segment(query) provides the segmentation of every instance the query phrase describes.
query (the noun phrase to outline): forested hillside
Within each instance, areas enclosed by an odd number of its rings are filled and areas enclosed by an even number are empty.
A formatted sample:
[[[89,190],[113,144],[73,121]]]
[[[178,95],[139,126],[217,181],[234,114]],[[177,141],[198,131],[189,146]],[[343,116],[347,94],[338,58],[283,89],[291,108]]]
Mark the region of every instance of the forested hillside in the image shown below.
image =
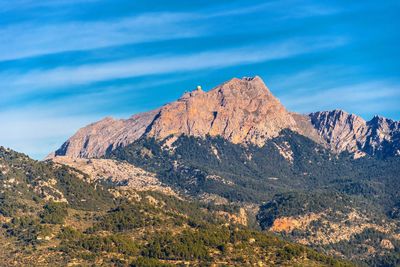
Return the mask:
[[[178,265],[205,266],[212,264],[238,266],[260,264],[268,265],[275,264],[283,266],[303,265],[312,266],[349,266],[352,264],[329,257],[304,246],[284,241],[274,235],[258,231],[233,222],[220,215],[236,212],[233,206],[204,204],[184,197],[170,196],[151,191],[135,192],[123,196],[115,193],[118,188],[110,188],[99,183],[88,183],[86,174],[66,166],[49,162],[39,162],[8,149],[0,148],[0,216],[2,226],[0,232],[1,266],[64,266],[68,264],[83,266],[166,266]]]
[[[299,242],[314,246],[326,252],[366,263],[386,262],[389,266],[399,264],[399,223],[398,219],[400,195],[398,188],[400,161],[397,157],[388,158],[384,160],[372,157],[364,157],[356,160],[348,153],[335,154],[310,139],[289,130],[284,130],[279,137],[273,139],[264,146],[242,145],[233,144],[225,139],[211,137],[201,138],[182,136],[172,142],[167,139],[161,143],[153,139],[141,139],[128,146],[114,150],[108,157],[123,160],[157,173],[160,180],[193,196],[218,196],[229,202],[238,202],[245,206],[260,205],[259,213],[256,217],[262,229],[272,230]],[[286,228],[273,228],[274,222],[279,223],[279,218],[285,218],[293,224],[293,220],[299,222]],[[379,240],[368,241],[369,233],[380,233]],[[345,249],[344,241],[353,244],[351,250]],[[343,239],[338,237],[344,231]],[[374,238],[378,235],[370,234]]]

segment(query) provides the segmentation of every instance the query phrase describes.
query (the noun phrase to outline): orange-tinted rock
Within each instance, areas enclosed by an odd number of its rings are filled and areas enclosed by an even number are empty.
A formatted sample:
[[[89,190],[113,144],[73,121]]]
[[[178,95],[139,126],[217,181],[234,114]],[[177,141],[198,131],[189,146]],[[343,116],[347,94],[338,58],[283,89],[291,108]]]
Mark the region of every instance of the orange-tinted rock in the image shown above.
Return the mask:
[[[258,76],[254,78],[233,79],[207,92],[199,90],[186,94],[177,101],[163,107],[160,112],[159,116],[152,126],[148,134],[162,140],[170,135],[179,135],[183,134],[197,136],[221,136],[234,143],[251,143],[259,145],[263,145],[267,139],[277,136],[282,129],[287,128],[296,129],[296,122],[277,98],[276,99]]]
[[[126,120],[118,120],[111,118],[107,118],[80,129],[77,133],[64,143],[62,147],[48,157],[61,156],[92,158],[103,156],[106,152],[133,142],[142,136],[154,137],[158,139],[163,139],[171,135],[191,135],[201,137],[208,135],[215,136],[221,136],[234,143],[250,143],[262,145],[270,138],[277,136],[282,129],[288,128],[294,130],[298,130],[296,121],[293,117],[270,91],[259,77],[241,79],[235,78],[207,92],[203,91],[200,86],[194,91],[186,93],[179,99],[156,110],[136,115]]]
[[[374,117],[371,121],[367,122],[360,117],[340,110],[318,112],[305,115],[288,112],[278,99],[274,97],[261,78],[257,76],[253,78],[232,79],[207,92],[203,91],[199,85],[195,91],[185,93],[181,98],[156,110],[135,115],[125,120],[106,118],[83,128],[63,144],[61,148],[49,156],[50,158],[58,155],[62,156],[92,158],[104,156],[107,152],[121,146],[126,146],[143,136],[152,137],[161,140],[169,136],[191,135],[199,137],[212,136],[220,136],[236,144],[253,144],[262,146],[270,139],[277,136],[284,129],[289,129],[305,136],[337,152],[347,151],[353,153],[355,157],[385,153],[391,156],[400,156],[400,122],[394,121],[380,117]],[[285,151],[285,156],[290,155],[290,151]]]

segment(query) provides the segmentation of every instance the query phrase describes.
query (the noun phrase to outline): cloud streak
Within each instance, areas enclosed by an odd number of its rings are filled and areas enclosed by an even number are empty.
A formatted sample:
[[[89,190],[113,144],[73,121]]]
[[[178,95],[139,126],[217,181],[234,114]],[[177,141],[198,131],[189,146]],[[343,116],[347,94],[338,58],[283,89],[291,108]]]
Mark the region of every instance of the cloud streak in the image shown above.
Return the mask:
[[[335,38],[321,38],[317,40],[298,39],[289,41],[261,46],[246,47],[216,51],[208,51],[194,54],[178,55],[158,55],[150,57],[121,61],[77,66],[75,67],[64,67],[48,70],[37,70],[22,74],[2,73],[0,77],[9,89],[4,93],[0,95],[7,96],[11,90],[16,93],[26,93],[27,90],[47,89],[53,89],[60,87],[74,86],[84,84],[107,80],[127,78],[176,72],[184,72],[214,68],[221,68],[268,61],[282,59],[303,54],[336,47],[344,44],[346,40],[340,37]]]
[[[180,13],[147,13],[128,18],[116,19],[109,21],[99,21],[73,22],[57,24],[51,24],[43,26],[29,23],[15,24],[0,29],[0,61],[12,60],[48,54],[70,51],[94,49],[126,44],[130,44],[190,37],[197,36],[201,34],[199,27],[185,27],[182,23],[190,18],[190,14]]]
[[[337,9],[311,4],[295,6],[289,11],[283,7],[292,4],[292,1],[276,1],[255,5],[248,5],[239,7],[233,7],[220,11],[213,9],[209,10],[205,9],[194,12],[175,12],[171,11],[137,14],[133,16],[113,19],[104,21],[89,20],[85,21],[79,20],[52,22],[45,24],[34,22],[20,23],[2,27],[0,31],[0,61],[16,60],[43,55],[74,51],[81,51],[123,45],[193,37],[206,36],[214,34],[222,34],[219,31],[203,25],[207,25],[207,20],[229,17],[240,16],[256,13],[263,14],[282,20],[304,18],[308,17],[330,15],[336,13]],[[95,2],[95,0],[47,1],[37,1],[23,0],[20,4],[10,3],[0,4],[0,11],[5,12],[23,7],[35,7],[48,6],[60,8],[65,5],[70,5],[74,3],[86,3]]]
[[[292,92],[289,94],[282,94],[280,97],[289,109],[307,113],[319,110],[330,110],[338,108],[344,109],[351,113],[355,111],[362,113],[371,115],[386,111],[395,110],[400,102],[400,84],[389,80],[379,80],[375,81],[372,81],[347,85],[338,87],[326,88],[320,88],[317,90],[312,90],[297,92]]]

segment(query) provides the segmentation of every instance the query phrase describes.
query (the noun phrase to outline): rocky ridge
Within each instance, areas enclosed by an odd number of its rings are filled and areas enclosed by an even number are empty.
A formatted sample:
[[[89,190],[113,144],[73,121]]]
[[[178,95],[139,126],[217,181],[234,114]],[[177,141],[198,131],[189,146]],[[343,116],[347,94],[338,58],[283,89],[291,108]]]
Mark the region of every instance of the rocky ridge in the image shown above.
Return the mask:
[[[342,152],[346,151],[354,154],[355,157],[361,157],[367,155],[376,155],[381,157],[392,156],[400,156],[400,122],[378,116],[376,116],[368,122],[356,115],[340,110],[330,111],[316,112],[310,114],[311,122],[317,130],[320,136],[325,140],[328,147],[336,152]]]
[[[220,136],[235,144],[254,144],[262,147],[268,140],[279,135],[283,129],[289,129],[305,136],[329,148],[336,153],[347,151],[353,154],[355,158],[362,157],[366,155],[377,155],[381,157],[400,155],[400,122],[395,121],[378,116],[367,122],[358,116],[339,110],[317,112],[306,115],[289,112],[271,92],[259,76],[251,78],[246,77],[241,79],[234,78],[205,93],[199,86],[196,90],[186,93],[176,101],[163,106],[159,109],[135,115],[126,120],[118,120],[111,118],[106,118],[81,129],[69,139],[56,151],[49,155],[49,159],[55,156],[66,156],[74,158],[98,158],[119,147],[123,147],[142,137],[153,137],[159,140],[172,136],[186,135],[199,137],[212,136]]]
[[[73,158],[62,156],[53,158],[53,162],[71,167],[79,170],[88,175],[87,182],[91,183],[100,182],[105,182],[121,190],[128,189],[132,189],[138,191],[157,191],[169,195],[177,195],[169,186],[163,184],[159,181],[154,173],[148,172],[138,167],[136,167],[131,164],[108,159],[91,159]]]
[[[128,119],[116,119],[108,117],[82,128],[62,145],[59,149],[49,155],[48,158],[52,158],[55,156],[68,156],[72,158],[94,158],[99,157],[120,146],[124,146],[135,141],[145,133],[147,128],[154,119],[157,114],[158,110],[137,114]]]

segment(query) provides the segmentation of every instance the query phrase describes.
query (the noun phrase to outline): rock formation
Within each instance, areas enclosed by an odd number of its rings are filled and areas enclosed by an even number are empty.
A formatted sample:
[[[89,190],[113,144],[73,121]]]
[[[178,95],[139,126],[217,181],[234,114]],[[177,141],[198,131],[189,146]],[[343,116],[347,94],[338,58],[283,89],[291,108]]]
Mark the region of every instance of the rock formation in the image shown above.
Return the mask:
[[[62,156],[57,156],[52,161],[56,163],[66,165],[78,170],[88,175],[89,180],[87,182],[91,183],[100,182],[104,182],[121,189],[133,189],[137,191],[158,191],[168,195],[175,195],[175,192],[168,186],[159,181],[154,173],[148,172],[131,164],[108,159],[92,159],[74,158]]]
[[[281,130],[288,129],[295,131],[331,149],[336,153],[346,151],[354,154],[355,158],[367,155],[377,155],[382,157],[400,155],[400,123],[395,121],[379,117],[375,117],[367,122],[360,117],[340,110],[316,112],[306,115],[289,112],[270,91],[259,76],[251,78],[234,78],[222,84],[207,92],[203,91],[199,85],[195,91],[185,93],[181,98],[156,110],[135,115],[125,120],[118,120],[111,118],[106,118],[81,129],[48,158],[63,156],[89,158],[101,157],[118,147],[127,145],[144,136],[162,140],[170,136],[189,135],[200,137],[211,136],[220,136],[236,144],[254,144],[260,146],[264,145],[268,140],[279,135]]]
[[[400,131],[400,123],[392,120],[377,116],[368,122],[356,115],[347,113],[341,110],[335,110],[331,111],[316,112],[310,114],[311,122],[317,130],[320,135],[326,142],[329,148],[336,152],[341,152],[345,151],[354,153],[355,157],[365,156],[366,154],[379,156],[383,157],[400,155],[400,145],[399,141]]]
[[[124,146],[133,142],[142,136],[146,132],[146,128],[151,124],[158,112],[158,110],[148,112],[135,115],[128,119],[124,120],[122,119],[118,120],[108,117],[98,122],[89,125],[81,129],[69,139],[57,150],[47,157],[51,158],[55,156],[68,156],[74,158],[93,158],[100,157],[110,151],[120,146]]]
[[[287,128],[296,130],[296,122],[290,114],[280,102],[271,93],[259,77],[253,78],[233,79],[207,92],[198,89],[184,95],[177,101],[165,106],[161,109],[157,118],[152,125],[148,135],[153,136],[159,139],[163,139],[171,135],[179,135],[183,134],[197,136],[221,136],[233,143],[245,143],[247,142],[259,145],[263,145],[267,139],[277,136],[282,129]]]

